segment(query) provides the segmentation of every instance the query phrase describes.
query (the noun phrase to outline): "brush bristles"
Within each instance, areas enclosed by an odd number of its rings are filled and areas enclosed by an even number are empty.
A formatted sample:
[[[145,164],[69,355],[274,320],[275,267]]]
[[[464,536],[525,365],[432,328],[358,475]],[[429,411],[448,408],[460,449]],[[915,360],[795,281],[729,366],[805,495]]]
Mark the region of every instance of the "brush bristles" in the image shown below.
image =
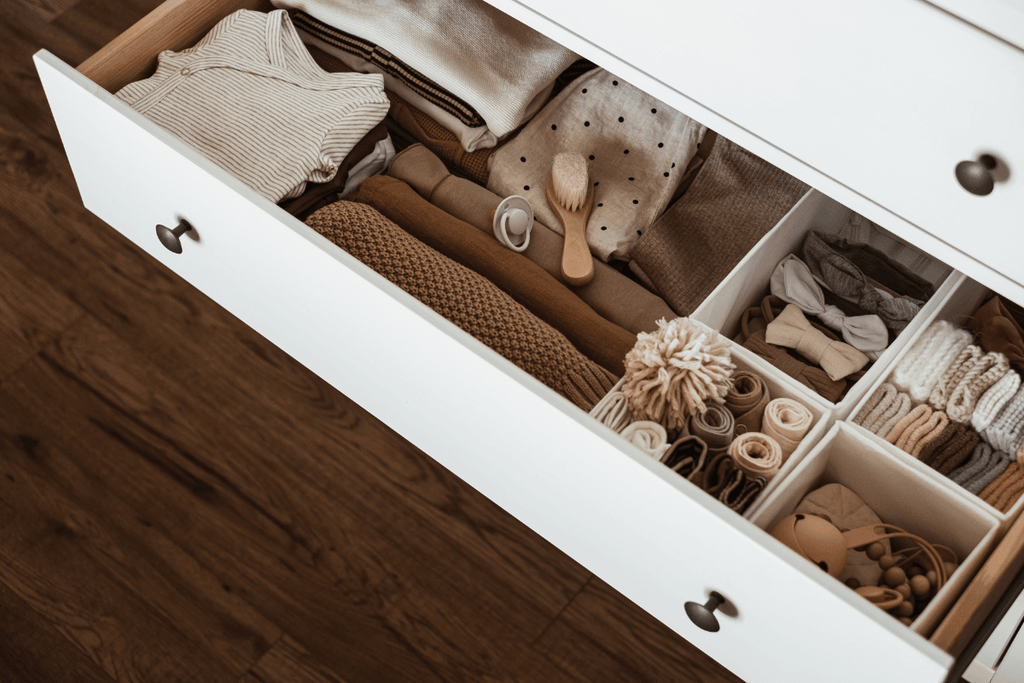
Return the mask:
[[[578,153],[563,152],[556,155],[553,161],[551,177],[555,197],[562,206],[571,211],[578,210],[586,198],[588,187],[588,175],[587,162],[584,156]]]

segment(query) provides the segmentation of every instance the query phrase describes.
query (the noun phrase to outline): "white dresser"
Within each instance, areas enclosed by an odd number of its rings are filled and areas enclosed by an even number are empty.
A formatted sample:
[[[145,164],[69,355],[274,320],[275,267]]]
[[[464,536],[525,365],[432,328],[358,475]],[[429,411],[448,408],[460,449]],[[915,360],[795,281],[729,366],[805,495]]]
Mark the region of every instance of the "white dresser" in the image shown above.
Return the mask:
[[[954,664],[952,657],[877,609],[590,418],[578,409],[118,101],[110,93],[150,72],[160,51],[188,47],[224,16],[241,7],[269,10],[260,0],[170,0],[76,70],[44,51],[35,59],[84,202],[94,213],[522,521],[748,682],[818,683],[860,683],[867,680],[939,683]],[[982,30],[920,0],[846,2],[718,0],[712,2],[491,0],[494,5],[701,122],[1002,295],[1024,304],[1024,256],[1019,235],[1024,227],[1024,48]],[[994,158],[991,193],[980,197],[961,188],[953,169],[962,161],[976,162],[985,154]],[[683,612],[686,601],[705,602],[712,590],[726,597],[717,634],[698,629]],[[156,224],[173,226],[182,218],[194,225],[179,256],[163,248],[153,232]]]

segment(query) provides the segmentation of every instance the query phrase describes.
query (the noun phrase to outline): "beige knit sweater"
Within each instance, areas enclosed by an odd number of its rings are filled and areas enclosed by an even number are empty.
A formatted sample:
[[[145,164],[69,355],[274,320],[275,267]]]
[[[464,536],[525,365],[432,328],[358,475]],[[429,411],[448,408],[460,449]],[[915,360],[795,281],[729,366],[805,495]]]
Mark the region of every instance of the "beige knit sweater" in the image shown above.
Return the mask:
[[[404,290],[587,412],[611,389],[617,379],[614,375],[579,353],[566,338],[484,278],[417,240],[370,206],[352,202],[340,201],[316,211],[306,221],[311,227]]]

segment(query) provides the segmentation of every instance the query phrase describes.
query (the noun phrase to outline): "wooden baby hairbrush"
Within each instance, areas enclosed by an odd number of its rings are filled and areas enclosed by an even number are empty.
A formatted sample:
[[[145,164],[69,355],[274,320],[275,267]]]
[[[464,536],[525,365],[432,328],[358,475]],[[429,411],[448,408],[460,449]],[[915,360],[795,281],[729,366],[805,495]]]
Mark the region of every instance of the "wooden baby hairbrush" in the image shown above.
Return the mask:
[[[586,241],[586,227],[593,204],[593,190],[590,184],[586,159],[579,153],[559,153],[554,158],[551,175],[546,190],[548,203],[559,218],[564,228],[564,241],[561,268],[563,280],[569,285],[580,286],[589,283],[594,275],[593,258]]]

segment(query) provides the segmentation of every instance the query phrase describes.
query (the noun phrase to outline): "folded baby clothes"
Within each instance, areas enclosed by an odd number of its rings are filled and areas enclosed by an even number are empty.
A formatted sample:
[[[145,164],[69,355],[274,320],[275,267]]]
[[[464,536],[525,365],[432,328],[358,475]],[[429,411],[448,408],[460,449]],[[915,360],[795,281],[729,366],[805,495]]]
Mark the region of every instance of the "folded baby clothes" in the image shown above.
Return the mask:
[[[1007,453],[992,448],[992,453],[987,466],[962,484],[965,489],[974,494],[978,495],[1005,471],[1013,459]],[[979,442],[979,446],[985,442]]]
[[[997,294],[989,299],[972,314],[964,325],[977,336],[979,345],[987,351],[1006,354],[1012,368],[1019,372],[1024,372],[1024,331],[1013,311]]]
[[[948,478],[962,487],[967,488],[967,484],[972,481],[986,469],[993,464],[993,457],[996,451],[982,439],[976,446],[970,457],[963,463],[949,473]]]
[[[179,52],[161,52],[154,76],[128,85],[116,93],[119,99],[179,137],[272,202],[300,196],[309,182],[326,182],[332,179],[354,146],[386,116],[389,106],[379,74],[327,73],[317,65],[299,39],[286,12],[276,11],[266,14],[241,9],[222,20],[193,47]]]
[[[598,315],[563,284],[558,282],[532,261],[500,245],[494,238],[446,213],[421,197],[405,183],[388,176],[377,176],[366,180],[350,198],[354,201],[368,204],[418,239],[448,257],[485,277],[540,318],[565,335],[579,351],[616,375],[622,376],[624,359],[636,342],[636,336]]]
[[[798,401],[787,398],[777,398],[769,402],[764,411],[762,423],[762,431],[778,443],[782,452],[783,464],[796,449],[813,424],[813,415],[807,407]]]
[[[928,404],[920,404],[911,409],[906,416],[899,421],[884,437],[888,442],[907,452],[907,444],[918,428],[928,424],[934,412]],[[921,437],[919,432],[914,439]]]
[[[853,422],[884,438],[896,423],[906,415],[911,410],[911,402],[908,395],[898,391],[891,383],[886,382],[882,384],[868,400],[863,407],[853,419]]]
[[[983,433],[987,441],[995,448],[1013,455],[1024,436],[1024,385],[1017,391],[1011,399],[1005,403],[994,420],[988,426]]]
[[[710,455],[716,455],[720,452],[727,449],[734,439],[736,427],[733,415],[726,407],[716,403],[707,404],[705,413],[695,413],[684,428],[684,433],[698,437],[705,443]]]
[[[932,389],[961,352],[971,341],[972,337],[969,332],[948,321],[940,320],[932,323],[906,352],[894,369],[891,378],[892,383],[899,389],[908,393],[914,402],[923,402],[930,396]]]
[[[737,433],[754,432],[762,432],[762,418],[766,407],[771,399],[770,392],[766,383],[758,374],[748,371],[738,371],[733,374],[731,386],[725,400],[725,405],[735,418]]]
[[[578,57],[574,53],[481,0],[437,0],[427,3],[410,3],[397,0],[273,0],[276,6],[297,9],[330,26],[379,46],[426,79],[459,98],[479,113],[492,133],[499,138],[513,131],[537,112],[549,96],[556,77]]]
[[[932,294],[933,286],[884,254],[864,244],[850,244],[843,238],[810,230],[805,239],[802,250],[802,257],[817,280],[838,295],[856,302],[865,312],[877,314],[890,329],[898,333],[915,317],[921,306]],[[871,284],[870,280],[877,281],[887,289],[900,293],[900,297],[893,297]],[[860,266],[868,267],[871,278],[864,272]]]
[[[766,339],[768,343],[793,349],[809,360],[819,365],[833,381],[842,379],[863,368],[869,361],[868,357],[850,345],[830,338],[812,326],[798,307],[789,303],[784,310],[766,327]]]
[[[958,422],[966,423],[970,422],[977,405],[983,395],[1011,371],[1007,357],[1003,353],[988,352],[975,359],[953,391],[946,405],[946,411],[950,418]]]
[[[350,201],[340,201],[319,210],[307,219],[307,224],[328,239],[525,371],[587,412],[613,388],[615,376],[584,356],[559,332],[535,316],[482,276],[442,255],[411,236],[371,207]]]
[[[625,396],[615,387],[599,401],[590,412],[590,416],[614,431],[620,432],[632,421]]]
[[[718,500],[737,513],[742,514],[765,488],[767,482],[764,477],[750,476],[739,472],[741,476],[733,478],[719,494]]]
[[[877,315],[848,316],[836,306],[826,304],[821,287],[814,279],[807,265],[791,253],[777,265],[770,278],[770,292],[786,302],[794,305],[807,314],[816,316],[829,328],[841,333],[846,342],[875,361],[889,344],[889,333],[885,325]]]
[[[947,403],[952,394],[953,390],[983,355],[981,348],[973,344],[969,344],[960,350],[959,354],[952,360],[941,375],[929,394],[928,401],[935,410],[944,410]]]
[[[575,151],[588,159],[589,180],[593,194],[593,207],[585,233],[591,252],[602,261],[630,259],[630,250],[637,239],[668,206],[707,128],[602,69],[594,69],[569,85],[553,98],[517,135],[493,155],[487,188],[503,196],[518,194],[527,197],[540,221],[560,233],[563,227],[545,196],[555,154]]]
[[[740,146],[719,135],[702,167],[688,190],[663,213],[638,239],[632,247],[630,268],[648,280],[678,315],[689,315],[733,269],[750,250],[797,202],[809,190],[808,186],[771,165]]]
[[[980,435],[969,426],[959,423],[951,422],[952,428],[948,437],[941,447],[937,448],[927,463],[941,474],[946,475],[969,459],[980,440]]]
[[[490,237],[493,233],[493,213],[503,199],[480,185],[450,173],[441,160],[426,147],[417,144],[408,147],[398,154],[388,170],[388,174],[409,184],[419,195],[447,213],[475,227]],[[634,334],[655,331],[658,319],[673,319],[676,315],[662,299],[611,266],[595,260],[594,276],[589,284],[572,288],[572,292],[585,302],[598,314]],[[529,245],[523,254],[560,282],[563,237],[535,219]]]
[[[1024,467],[1016,461],[1011,461],[1005,471],[989,484],[979,495],[983,500],[999,511],[1004,513],[1008,511],[1024,491]]]
[[[960,430],[957,423],[951,422],[944,411],[934,411],[926,423],[916,428],[908,439],[909,444],[907,452],[924,462],[933,459],[936,453]]]

